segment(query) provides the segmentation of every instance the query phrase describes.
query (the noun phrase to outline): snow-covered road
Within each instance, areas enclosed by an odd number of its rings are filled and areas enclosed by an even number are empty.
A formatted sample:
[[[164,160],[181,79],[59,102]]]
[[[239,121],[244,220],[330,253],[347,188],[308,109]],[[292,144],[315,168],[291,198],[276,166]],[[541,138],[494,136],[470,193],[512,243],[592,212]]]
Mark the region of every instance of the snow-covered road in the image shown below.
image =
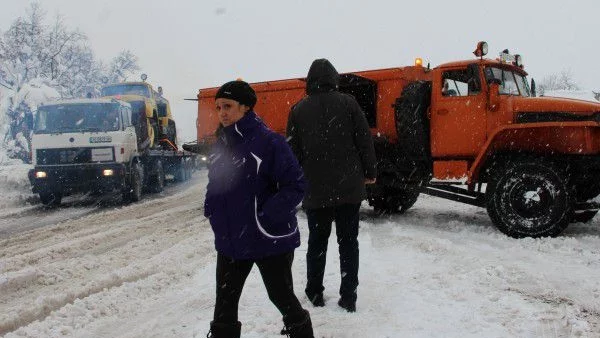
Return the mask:
[[[360,250],[361,256],[358,310],[353,315],[342,311],[336,305],[339,280],[336,240],[330,241],[326,274],[325,308],[312,308],[303,294],[307,232],[305,214],[299,212],[303,245],[297,250],[293,269],[297,294],[311,313],[317,337],[541,337],[600,337],[600,225],[596,219],[590,225],[572,224],[561,237],[550,239],[514,239],[506,237],[493,227],[484,210],[423,195],[407,214],[377,220],[366,205],[361,212]],[[124,206],[102,207],[67,207],[45,213],[26,209],[23,214],[45,219],[44,225],[27,230],[6,232],[0,236],[0,336],[13,337],[205,337],[214,304],[214,262],[213,235],[201,209],[207,173],[203,170],[184,186],[180,186],[158,198],[146,198],[142,202]],[[258,272],[255,268],[247,282],[240,304],[243,338],[280,337],[281,317],[268,299]],[[85,213],[71,218],[75,210],[81,210]]]

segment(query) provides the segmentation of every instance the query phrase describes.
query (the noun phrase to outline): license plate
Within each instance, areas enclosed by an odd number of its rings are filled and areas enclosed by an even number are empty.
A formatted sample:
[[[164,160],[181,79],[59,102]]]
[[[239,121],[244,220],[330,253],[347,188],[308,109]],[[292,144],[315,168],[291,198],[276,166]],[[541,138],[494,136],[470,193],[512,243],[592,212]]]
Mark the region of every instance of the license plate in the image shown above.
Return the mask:
[[[91,161],[94,162],[103,162],[112,161],[113,159],[113,149],[111,148],[93,148],[91,151]]]

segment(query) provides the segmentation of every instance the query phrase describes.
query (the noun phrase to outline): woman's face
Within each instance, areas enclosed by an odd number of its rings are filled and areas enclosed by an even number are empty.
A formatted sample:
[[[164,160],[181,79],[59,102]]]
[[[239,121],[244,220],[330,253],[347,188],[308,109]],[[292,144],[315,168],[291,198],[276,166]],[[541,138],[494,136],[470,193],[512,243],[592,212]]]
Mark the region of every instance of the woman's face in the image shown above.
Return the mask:
[[[238,102],[234,100],[230,99],[222,98],[218,98],[215,102],[216,106],[216,110],[220,121],[223,126],[226,127],[235,123],[243,117],[245,113],[249,110],[249,107],[242,105]]]

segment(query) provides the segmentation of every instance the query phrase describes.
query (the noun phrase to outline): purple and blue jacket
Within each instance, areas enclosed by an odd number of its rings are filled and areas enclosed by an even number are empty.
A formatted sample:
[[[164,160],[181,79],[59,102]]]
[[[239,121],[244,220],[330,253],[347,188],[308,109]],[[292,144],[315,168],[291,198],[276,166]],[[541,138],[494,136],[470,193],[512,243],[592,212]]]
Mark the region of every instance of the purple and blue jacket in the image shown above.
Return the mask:
[[[301,202],[304,195],[305,182],[302,170],[284,137],[270,130],[253,111],[249,111],[236,123],[217,130],[217,140],[212,149],[209,161],[208,183],[204,208],[204,214],[209,220],[215,235],[215,247],[218,252],[233,259],[259,259],[292,251],[300,245],[300,238],[296,217],[296,208]]]

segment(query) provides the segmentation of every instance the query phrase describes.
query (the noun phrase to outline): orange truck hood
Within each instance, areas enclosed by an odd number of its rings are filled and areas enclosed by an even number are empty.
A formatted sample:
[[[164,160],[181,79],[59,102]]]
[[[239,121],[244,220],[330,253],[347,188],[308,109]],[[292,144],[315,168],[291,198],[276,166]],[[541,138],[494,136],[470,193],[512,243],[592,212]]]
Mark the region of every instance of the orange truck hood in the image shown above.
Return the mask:
[[[537,97],[533,98],[523,97],[514,97],[512,105],[515,113],[536,112],[560,112],[583,113],[589,113],[600,112],[600,103],[589,101],[568,98],[546,97]]]

